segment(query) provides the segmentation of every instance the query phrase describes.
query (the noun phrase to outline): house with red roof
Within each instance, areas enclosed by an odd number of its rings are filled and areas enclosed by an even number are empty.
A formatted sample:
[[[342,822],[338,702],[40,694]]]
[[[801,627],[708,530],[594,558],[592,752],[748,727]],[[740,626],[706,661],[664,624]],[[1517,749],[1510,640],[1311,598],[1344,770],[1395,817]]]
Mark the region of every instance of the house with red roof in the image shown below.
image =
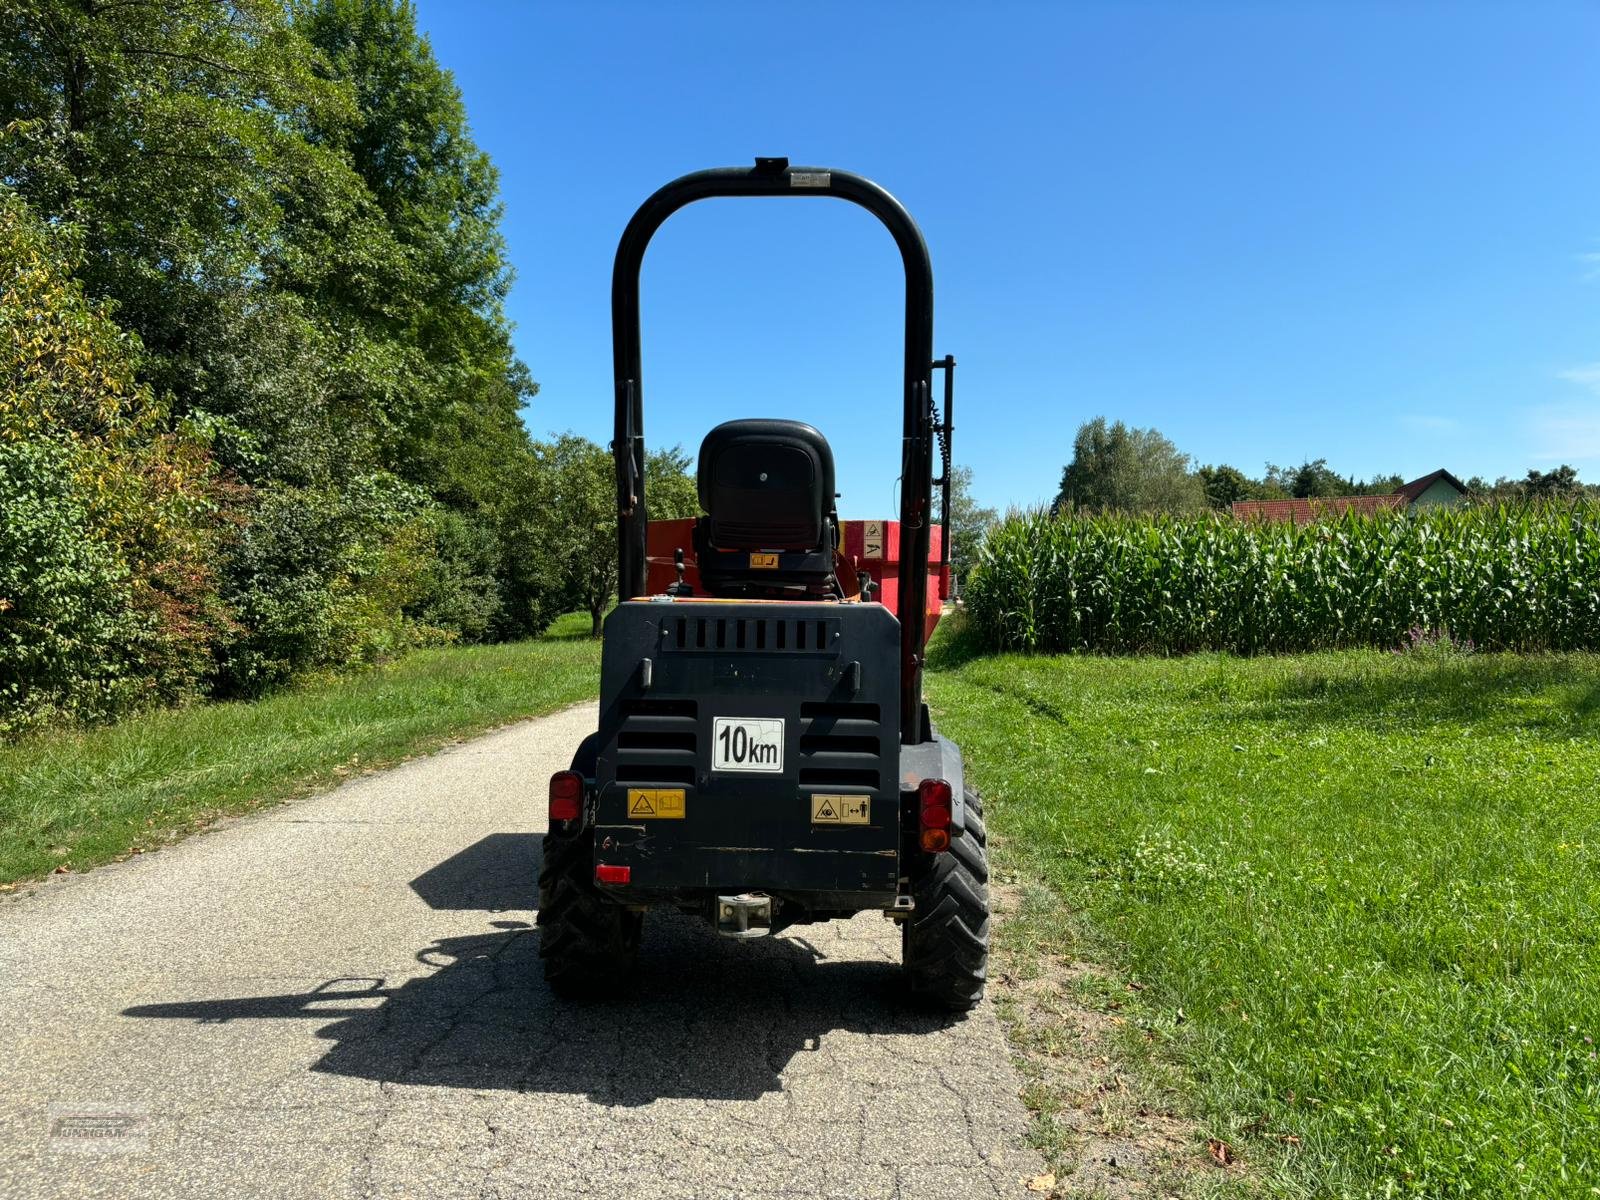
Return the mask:
[[[1338,518],[1351,511],[1367,514],[1389,511],[1414,511],[1425,508],[1458,505],[1466,499],[1467,487],[1448,470],[1440,469],[1403,485],[1397,492],[1385,495],[1236,501],[1231,505],[1234,517],[1245,520],[1290,521],[1299,524],[1327,518]]]

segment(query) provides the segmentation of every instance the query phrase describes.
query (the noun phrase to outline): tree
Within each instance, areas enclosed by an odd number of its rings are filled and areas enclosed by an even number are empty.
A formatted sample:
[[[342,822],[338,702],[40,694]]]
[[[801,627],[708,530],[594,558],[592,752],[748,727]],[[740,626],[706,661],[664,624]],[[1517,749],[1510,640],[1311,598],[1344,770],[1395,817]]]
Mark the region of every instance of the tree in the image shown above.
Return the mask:
[[[375,470],[393,470],[455,507],[478,509],[503,485],[505,464],[531,449],[517,414],[536,386],[512,352],[502,305],[508,282],[494,168],[468,135],[460,93],[418,34],[411,5],[390,0],[158,0],[19,0],[0,11],[0,175],[45,220],[78,230],[85,252],[78,273],[90,298],[115,301],[118,322],[141,338],[143,377],[180,418],[196,414],[224,435],[217,457],[247,482],[320,486]]]
[[[272,265],[273,278],[340,334],[349,348],[339,359],[355,367],[335,383],[335,393],[382,397],[380,419],[374,426],[380,465],[427,490],[456,514],[438,526],[460,554],[449,557],[456,579],[440,577],[440,595],[451,598],[429,609],[434,616],[457,612],[463,636],[478,628],[517,637],[541,626],[553,597],[541,554],[516,532],[528,523],[518,482],[540,472],[519,410],[538,390],[526,367],[514,354],[503,303],[512,279],[502,233],[497,171],[471,137],[460,91],[417,30],[414,6],[401,0],[295,0],[293,28],[314,46],[325,74],[354,98],[354,116],[335,113],[309,123],[312,142],[336,151],[361,185],[362,200],[345,211],[290,203],[285,253]],[[483,555],[493,558],[493,597],[484,592]]]
[[[1109,425],[1102,416],[1080,425],[1074,444],[1074,456],[1063,472],[1062,485],[1053,507],[1071,506],[1094,511],[1114,510],[1187,512],[1199,510],[1206,503],[1199,479],[1189,471],[1190,459],[1158,430],[1130,428],[1119,421]]]
[[[1196,472],[1208,505],[1212,509],[1227,511],[1235,501],[1251,498],[1255,485],[1237,468],[1225,464],[1218,466],[1207,465],[1198,468]]]
[[[1327,467],[1326,458],[1304,461],[1300,466],[1287,468],[1267,463],[1263,482],[1266,486],[1277,488],[1292,498],[1326,498],[1354,494],[1354,486]]]
[[[1284,497],[1311,498],[1392,495],[1404,485],[1405,479],[1398,474],[1376,475],[1366,482],[1358,481],[1354,476],[1342,477],[1328,467],[1325,458],[1304,461],[1300,466],[1287,468],[1268,463],[1263,481],[1260,486],[1264,490],[1271,490]]]
[[[207,367],[234,329],[232,317],[260,301],[259,269],[281,232],[283,196],[302,195],[315,205],[347,191],[340,160],[303,139],[307,121],[330,122],[351,114],[347,93],[316,75],[311,48],[289,29],[283,7],[274,0],[104,2],[100,0],[17,0],[0,7],[0,175],[43,219],[78,229],[86,252],[76,272],[91,300],[114,300],[118,323],[138,335],[144,347],[143,374],[158,395],[172,395],[182,416],[214,392]]]
[[[1569,465],[1563,464],[1547,473],[1531,468],[1522,482],[1523,492],[1527,498],[1536,500],[1549,499],[1570,499],[1582,494],[1584,489],[1577,479],[1578,471]]]
[[[1405,485],[1406,481],[1400,474],[1391,474],[1386,476],[1376,475],[1364,483],[1358,484],[1356,494],[1363,495],[1391,495],[1396,493]]]
[[[602,618],[616,587],[617,522],[615,468],[610,454],[592,442],[572,434],[564,434],[537,452],[545,471],[545,510],[539,523],[547,551],[554,565],[553,583],[562,596],[591,615],[591,636],[600,635]]]
[[[692,458],[679,444],[671,447],[648,451],[646,458],[646,505],[649,520],[667,520],[698,516],[701,512]]]
[[[533,587],[533,600],[541,625],[562,611],[579,608],[591,615],[591,635],[599,637],[604,613],[617,588],[617,522],[615,465],[609,451],[581,437],[567,432],[536,448],[537,468],[530,477],[529,502],[523,510],[525,524],[513,540],[518,545],[536,547],[539,577]],[[695,480],[689,472],[689,456],[678,446],[649,452],[646,461],[646,494],[649,519],[660,520],[694,515],[699,512]]]
[[[966,466],[953,466],[951,477],[949,520],[942,511],[942,495],[936,495],[936,505],[940,510],[934,520],[946,527],[946,535],[950,540],[950,559],[953,578],[957,581],[964,579],[988,530],[998,522],[998,510],[979,506],[971,494],[972,470]]]
[[[471,138],[460,90],[417,31],[414,5],[404,0],[298,0],[293,27],[319,52],[327,74],[354,96],[355,117],[334,113],[310,122],[311,141],[337,150],[360,180],[391,251],[372,257],[321,210],[295,214],[294,232],[317,253],[286,256],[281,269],[286,284],[327,312],[335,325],[357,329],[391,391],[387,412],[392,468],[455,508],[476,509],[495,500],[504,481],[501,465],[532,450],[518,411],[538,389],[513,352],[503,304],[512,279],[502,233],[497,171]]]

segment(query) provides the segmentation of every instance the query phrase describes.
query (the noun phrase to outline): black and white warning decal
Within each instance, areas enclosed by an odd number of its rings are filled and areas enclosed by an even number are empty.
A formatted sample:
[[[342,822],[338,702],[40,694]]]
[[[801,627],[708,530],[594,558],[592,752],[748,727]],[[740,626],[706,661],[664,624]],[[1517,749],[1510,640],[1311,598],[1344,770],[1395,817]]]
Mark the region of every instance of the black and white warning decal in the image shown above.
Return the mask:
[[[784,723],[783,719],[715,717],[713,721],[713,742],[712,771],[720,772],[780,773],[783,768],[784,746]]]
[[[870,820],[870,795],[816,794],[810,796],[811,824],[866,825]]]

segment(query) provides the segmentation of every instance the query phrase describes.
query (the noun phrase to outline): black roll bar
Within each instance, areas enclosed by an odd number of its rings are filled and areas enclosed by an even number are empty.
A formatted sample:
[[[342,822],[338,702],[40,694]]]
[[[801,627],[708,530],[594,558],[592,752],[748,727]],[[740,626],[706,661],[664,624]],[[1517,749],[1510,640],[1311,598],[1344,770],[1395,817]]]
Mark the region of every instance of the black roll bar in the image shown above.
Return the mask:
[[[906,283],[899,585],[902,741],[913,744],[924,739],[921,702],[932,488],[933,417],[931,403],[933,285],[931,265],[924,239],[910,214],[888,191],[862,176],[830,168],[792,167],[786,158],[757,158],[753,168],[716,168],[685,175],[660,188],[639,207],[625,228],[617,250],[611,282],[615,388],[615,431],[612,445],[618,484],[618,595],[624,599],[642,594],[645,584],[646,550],[645,465],[639,295],[642,260],[653,235],[674,212],[695,201],[716,197],[759,196],[833,197],[853,202],[874,214],[890,232],[901,252]]]

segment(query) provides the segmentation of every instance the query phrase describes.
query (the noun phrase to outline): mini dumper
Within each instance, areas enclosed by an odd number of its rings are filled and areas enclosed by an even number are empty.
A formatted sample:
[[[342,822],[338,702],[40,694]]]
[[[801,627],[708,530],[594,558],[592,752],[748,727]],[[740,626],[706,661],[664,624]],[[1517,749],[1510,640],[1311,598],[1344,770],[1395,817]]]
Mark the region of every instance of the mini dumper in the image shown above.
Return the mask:
[[[932,271],[922,234],[904,207],[878,184],[846,171],[792,166],[784,158],[758,158],[753,168],[712,169],[683,176],[660,189],[635,212],[618,245],[612,285],[620,602],[605,620],[599,726],[549,784],[538,915],[545,977],[554,989],[575,995],[610,991],[632,973],[646,911],[664,907],[704,916],[725,936],[748,937],[876,909],[900,924],[908,992],[929,1005],[960,1012],[980,1001],[985,985],[989,919],[988,866],[980,800],[964,783],[960,750],[934,729],[922,696],[923,652],[949,588],[948,538],[931,524],[933,488],[941,485],[948,512],[954,358],[932,359]],[[728,421],[706,434],[696,465],[700,518],[647,523],[639,305],[640,263],[654,232],[679,208],[708,197],[838,197],[874,213],[899,246],[906,277],[901,501],[898,521],[839,522],[831,448],[820,432],[802,422],[763,418]],[[943,370],[943,414],[931,397],[935,370]]]

